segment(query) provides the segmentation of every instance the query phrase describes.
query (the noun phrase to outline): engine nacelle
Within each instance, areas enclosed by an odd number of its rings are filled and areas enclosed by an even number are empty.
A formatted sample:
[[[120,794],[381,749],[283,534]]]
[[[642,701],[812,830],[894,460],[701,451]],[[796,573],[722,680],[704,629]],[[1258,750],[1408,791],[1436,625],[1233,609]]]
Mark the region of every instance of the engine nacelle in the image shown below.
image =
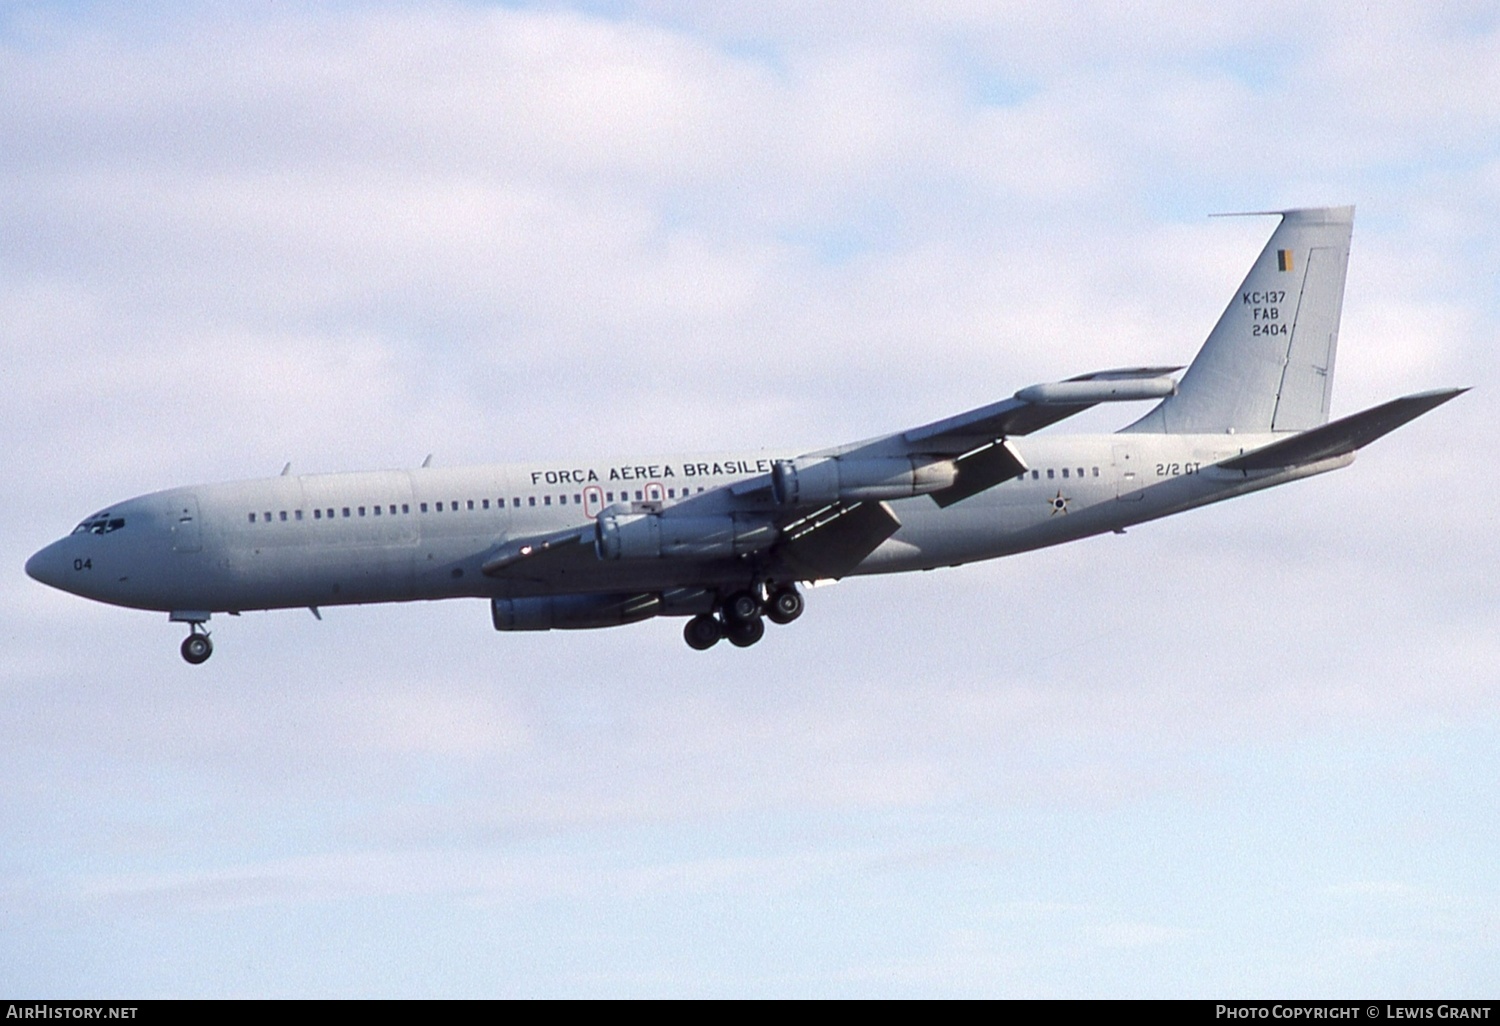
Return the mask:
[[[496,631],[541,631],[555,629],[583,629],[616,626],[635,622],[656,616],[662,611],[661,595],[653,593],[627,594],[572,594],[509,599],[505,598],[492,599],[492,620]]]
[[[918,457],[883,457],[862,459],[822,458],[775,461],[772,472],[773,493],[778,503],[784,505],[811,505],[845,501],[900,499],[939,491],[955,484],[957,469],[953,460]]]
[[[596,550],[599,558],[607,560],[673,558],[715,559],[736,556],[766,548],[775,542],[780,532],[765,520],[726,514],[701,516],[673,516],[654,513],[605,513],[596,520]]]

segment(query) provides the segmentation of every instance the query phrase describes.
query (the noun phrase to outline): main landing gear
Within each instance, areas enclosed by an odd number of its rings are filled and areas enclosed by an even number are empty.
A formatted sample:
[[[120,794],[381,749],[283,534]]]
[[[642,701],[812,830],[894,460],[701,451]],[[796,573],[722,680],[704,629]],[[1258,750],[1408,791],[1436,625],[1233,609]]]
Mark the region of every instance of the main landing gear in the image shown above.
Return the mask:
[[[788,624],[800,616],[804,608],[802,596],[792,585],[768,587],[761,592],[746,590],[731,594],[720,602],[717,613],[702,613],[691,618],[684,627],[684,636],[688,646],[701,651],[712,647],[723,637],[737,647],[746,648],[758,642],[766,634],[763,616],[778,624]]]

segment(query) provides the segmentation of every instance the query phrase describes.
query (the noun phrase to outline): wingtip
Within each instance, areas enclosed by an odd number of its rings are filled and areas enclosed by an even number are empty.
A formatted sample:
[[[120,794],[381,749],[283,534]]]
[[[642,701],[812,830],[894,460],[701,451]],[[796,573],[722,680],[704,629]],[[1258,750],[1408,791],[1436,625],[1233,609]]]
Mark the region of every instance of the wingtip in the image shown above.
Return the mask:
[[[1439,403],[1448,401],[1471,390],[1474,386],[1463,386],[1434,389],[1412,394],[1409,398],[1432,399]]]

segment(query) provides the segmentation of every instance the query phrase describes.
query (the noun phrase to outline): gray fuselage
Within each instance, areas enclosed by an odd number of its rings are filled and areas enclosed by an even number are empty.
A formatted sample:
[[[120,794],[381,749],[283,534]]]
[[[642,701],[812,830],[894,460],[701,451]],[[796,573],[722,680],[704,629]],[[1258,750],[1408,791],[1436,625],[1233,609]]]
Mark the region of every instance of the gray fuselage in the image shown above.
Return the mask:
[[[723,590],[743,586],[755,576],[753,560],[597,559],[551,575],[488,577],[479,568],[506,541],[589,524],[602,508],[625,501],[659,501],[665,509],[691,503],[712,514],[734,501],[726,486],[767,472],[778,454],[751,454],[287,476],[167,490],[115,503],[33,557],[26,571],[45,583],[98,601],[151,610],[217,612],[378,602],[660,590],[687,587]],[[994,558],[1102,533],[1345,465],[1352,455],[1290,470],[1246,474],[1214,466],[1220,461],[1267,444],[1282,436],[1109,434],[1026,438],[1018,448],[1029,468],[1025,473],[944,509],[924,495],[887,503],[902,526],[853,569],[854,574],[903,572]]]

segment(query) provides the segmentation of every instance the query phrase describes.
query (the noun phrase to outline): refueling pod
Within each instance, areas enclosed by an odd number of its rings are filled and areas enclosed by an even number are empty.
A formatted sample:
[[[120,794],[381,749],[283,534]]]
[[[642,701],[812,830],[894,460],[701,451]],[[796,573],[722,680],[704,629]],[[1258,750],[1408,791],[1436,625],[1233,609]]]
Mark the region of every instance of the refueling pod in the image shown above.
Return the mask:
[[[1144,400],[1169,397],[1178,393],[1178,382],[1170,376],[1160,376],[1145,378],[1117,378],[1100,376],[1095,378],[1039,384],[1024,388],[1015,393],[1016,399],[1039,405],[1065,405]]]

